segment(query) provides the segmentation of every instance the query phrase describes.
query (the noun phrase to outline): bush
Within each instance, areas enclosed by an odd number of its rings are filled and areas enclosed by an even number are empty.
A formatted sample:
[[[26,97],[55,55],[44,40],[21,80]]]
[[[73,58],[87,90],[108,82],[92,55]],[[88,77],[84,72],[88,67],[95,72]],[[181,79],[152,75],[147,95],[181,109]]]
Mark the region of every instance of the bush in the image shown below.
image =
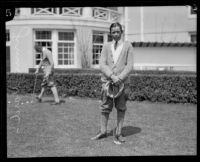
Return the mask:
[[[146,100],[154,102],[178,103],[197,103],[197,97],[196,99],[197,93],[196,76],[176,75],[156,75],[148,76],[144,75],[138,76],[133,76],[133,75],[129,78],[131,79],[129,87],[130,87],[131,91],[131,95],[129,96],[130,100],[136,100],[141,101]]]
[[[178,103],[190,103],[197,104],[197,94],[196,75],[188,75],[183,73],[180,75],[175,74],[171,75],[164,74],[160,75],[156,75],[140,74],[141,75],[131,74],[130,77],[130,83],[127,85],[130,87],[129,100],[134,101],[145,101],[145,100],[153,102]],[[74,96],[96,98],[100,98],[101,90],[101,86],[100,73],[80,73],[59,73],[55,73],[55,81],[57,84],[58,91],[60,96]],[[20,94],[33,93],[33,90],[35,78],[35,74],[25,74],[7,73],[7,92],[10,93],[16,92]],[[39,74],[37,78],[37,83],[35,89],[35,93],[40,93],[42,78],[42,74]],[[49,88],[46,92],[47,95],[51,94]]]
[[[54,77],[55,83],[57,84],[57,88],[59,93],[59,95],[70,96],[74,96],[87,97],[96,98],[100,97],[101,86],[100,75],[96,74],[55,74]],[[26,74],[20,73],[22,74],[16,73],[7,73],[7,92],[10,93],[17,92],[18,94],[33,93],[35,79],[35,75],[33,74]],[[39,74],[37,78],[37,82],[35,89],[35,93],[40,93],[43,76],[42,74]],[[49,88],[45,93],[47,95],[51,94],[51,92]]]
[[[148,75],[156,74],[154,75],[161,75],[165,74],[174,75],[196,75],[196,72],[186,71],[171,71],[163,70],[165,71],[151,70],[134,70],[130,73],[132,74],[141,75],[145,74]],[[90,74],[98,74],[96,73],[100,74],[101,73],[99,69],[95,69],[91,68],[87,69],[76,68],[73,68],[69,69],[55,69],[55,73],[62,74],[75,74],[79,73],[78,74],[82,73],[87,74],[85,73]],[[29,73],[33,73],[35,72],[35,68],[29,68]]]

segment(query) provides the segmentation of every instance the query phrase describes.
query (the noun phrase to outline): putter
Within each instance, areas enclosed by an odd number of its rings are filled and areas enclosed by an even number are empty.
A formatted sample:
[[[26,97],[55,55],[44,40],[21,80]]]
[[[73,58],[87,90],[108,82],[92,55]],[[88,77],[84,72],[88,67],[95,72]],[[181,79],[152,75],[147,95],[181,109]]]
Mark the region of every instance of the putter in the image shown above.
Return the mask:
[[[33,90],[31,103],[33,103],[33,99],[35,91],[36,84],[37,82],[37,73],[35,78],[34,85],[34,89]]]
[[[115,131],[115,122],[114,118],[115,118],[114,112],[115,102],[115,98],[114,94],[113,95],[113,124],[114,122],[113,131],[113,142],[118,145],[122,144],[120,143],[122,142],[115,141],[115,134],[117,130],[117,126]],[[114,93],[114,83],[112,83],[113,89],[113,93]]]
[[[116,132],[115,127],[115,116],[114,112],[115,102],[114,94],[113,95],[112,99],[113,97],[113,124],[114,122],[113,127],[113,141],[115,137],[115,130]],[[114,84],[112,81],[111,85],[112,83],[113,93],[114,93]],[[115,143],[115,142],[114,141],[114,143]]]

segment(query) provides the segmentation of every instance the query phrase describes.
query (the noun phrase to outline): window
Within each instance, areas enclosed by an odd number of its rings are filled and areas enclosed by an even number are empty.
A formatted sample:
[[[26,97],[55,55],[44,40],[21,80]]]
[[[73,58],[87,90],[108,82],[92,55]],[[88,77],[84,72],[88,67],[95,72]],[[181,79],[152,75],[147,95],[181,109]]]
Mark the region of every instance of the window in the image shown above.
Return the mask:
[[[74,32],[58,32],[58,65],[74,65],[74,44],[75,46],[74,39]]]
[[[108,42],[112,41],[112,37],[109,33],[108,36],[107,42],[108,40]]]
[[[6,42],[9,42],[10,40],[10,34],[9,30],[6,30]]]
[[[190,36],[190,42],[192,43],[196,43],[196,38],[197,40],[196,36],[197,38],[196,33],[191,33],[189,34]]]
[[[36,31],[36,39],[51,39],[51,32],[49,31]]]
[[[197,7],[198,6],[194,5],[190,7],[190,12],[192,15],[196,15],[197,9]]]
[[[64,68],[68,66],[72,67],[73,66],[74,66],[76,62],[75,57],[75,36],[74,31],[68,31],[70,30],[64,31],[65,30],[60,31],[56,30],[46,30],[36,29],[34,33],[34,45],[38,44],[43,46],[44,47],[45,47],[51,51],[52,51],[53,61],[54,59],[55,68]],[[40,62],[42,58],[41,57],[41,53],[34,50],[35,58],[35,65],[39,65]]]
[[[93,61],[92,63],[94,66],[99,65],[100,56],[103,46],[103,45],[106,41],[108,42],[112,41],[112,38],[110,34],[106,32],[94,31],[93,34],[93,49],[92,47],[93,51],[92,49],[93,55]]]
[[[35,38],[34,42],[36,46],[36,44],[41,45],[44,47],[45,47],[51,51],[52,51],[52,35],[51,31],[35,31]],[[39,65],[40,62],[42,58],[41,57],[41,53],[39,53],[35,51],[35,64],[38,65]]]
[[[160,71],[173,71],[174,67],[172,66],[159,66],[154,68],[157,70]]]
[[[187,17],[192,18],[196,18],[197,12],[197,6],[195,5],[191,5],[193,6],[188,6],[188,14],[189,16]]]
[[[20,8],[15,8],[15,16],[19,16],[20,14]]]
[[[103,46],[104,40],[104,34],[99,32],[94,32],[93,35],[93,65],[99,65],[99,61],[101,52]]]

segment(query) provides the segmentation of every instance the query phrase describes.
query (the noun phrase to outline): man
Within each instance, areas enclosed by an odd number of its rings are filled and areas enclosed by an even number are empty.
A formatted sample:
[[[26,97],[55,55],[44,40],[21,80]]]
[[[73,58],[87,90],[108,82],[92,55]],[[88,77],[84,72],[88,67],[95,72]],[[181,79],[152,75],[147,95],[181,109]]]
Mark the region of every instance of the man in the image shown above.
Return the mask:
[[[55,102],[51,104],[53,105],[57,105],[61,103],[60,102],[58,95],[56,86],[54,82],[53,77],[54,64],[51,51],[45,48],[40,45],[35,45],[35,49],[37,52],[41,52],[42,59],[37,69],[36,70],[35,74],[37,75],[38,74],[41,67],[42,67],[44,73],[44,77],[41,86],[42,87],[41,92],[36,98],[39,101],[37,102],[41,102],[42,101],[42,97],[44,92],[47,87],[50,87],[52,92],[54,96]]]
[[[112,108],[114,105],[117,110],[117,126],[114,138],[114,143],[116,144],[120,144],[124,142],[126,142],[125,141],[122,135],[122,130],[125,114],[126,108],[127,110],[126,103],[126,102],[128,98],[128,94],[126,93],[128,89],[129,88],[125,86],[122,92],[119,97],[113,99],[107,95],[106,86],[105,86],[107,82],[112,82],[115,86],[119,86],[128,82],[128,74],[132,71],[133,63],[133,49],[132,45],[128,42],[126,40],[124,43],[121,37],[123,32],[121,24],[117,23],[113,23],[110,27],[110,33],[114,41],[106,43],[103,47],[101,54],[100,63],[100,68],[103,74],[101,78],[102,82],[102,103],[100,107],[101,111],[101,130],[99,134],[92,138],[92,140],[96,140],[98,139],[105,138],[107,135],[107,126],[110,112],[112,111]]]

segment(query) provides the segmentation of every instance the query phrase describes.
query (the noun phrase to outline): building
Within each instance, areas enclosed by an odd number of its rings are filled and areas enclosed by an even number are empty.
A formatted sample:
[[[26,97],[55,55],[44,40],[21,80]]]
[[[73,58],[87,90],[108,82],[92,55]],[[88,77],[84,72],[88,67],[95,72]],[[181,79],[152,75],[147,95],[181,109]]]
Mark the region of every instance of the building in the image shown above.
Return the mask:
[[[124,33],[124,39],[133,42],[134,45],[141,41],[143,45],[135,46],[134,67],[136,69],[164,68],[169,67],[174,70],[176,66],[183,67],[176,70],[189,70],[195,71],[196,67],[196,46],[194,45],[196,40],[196,14],[190,13],[192,7],[186,6],[166,6],[160,7],[77,7],[43,8],[17,8],[15,17],[12,21],[6,22],[6,45],[7,67],[7,72],[28,72],[29,68],[33,68],[37,67],[41,58],[40,53],[36,53],[33,47],[36,44],[40,44],[52,50],[55,68],[99,68],[99,58],[103,44],[107,41],[111,41],[109,34],[109,27],[112,22],[118,21],[123,25]],[[165,43],[178,43],[177,47],[172,45],[165,47],[156,45],[145,46],[154,43],[160,44],[160,42]],[[177,61],[173,61],[175,57]]]
[[[187,6],[157,6],[155,7],[136,7],[126,8],[125,25],[125,36],[126,40],[133,42],[144,42],[143,44],[135,43],[135,50],[134,65],[135,69],[158,69],[177,70],[196,71],[196,52],[197,20],[195,11],[195,7]]]

